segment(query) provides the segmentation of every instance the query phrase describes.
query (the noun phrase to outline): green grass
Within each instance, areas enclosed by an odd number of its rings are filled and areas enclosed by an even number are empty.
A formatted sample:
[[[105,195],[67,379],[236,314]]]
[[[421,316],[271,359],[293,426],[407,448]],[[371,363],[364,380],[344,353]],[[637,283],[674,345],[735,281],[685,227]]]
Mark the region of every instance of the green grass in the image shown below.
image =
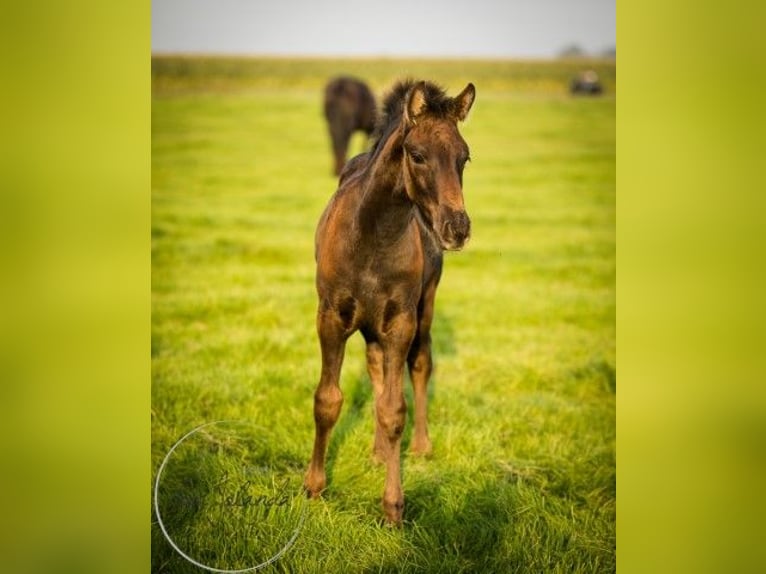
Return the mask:
[[[152,68],[152,467],[155,474],[168,450],[186,432],[203,423],[222,419],[251,421],[261,428],[269,449],[263,460],[298,478],[309,458],[313,437],[312,401],[320,365],[315,329],[313,234],[317,219],[335,186],[320,97],[324,80],[337,71],[367,76],[378,94],[399,75],[423,76],[441,82],[452,95],[473,80],[478,98],[462,131],[473,156],[465,174],[465,197],[474,235],[464,252],[447,255],[433,333],[436,370],[430,389],[429,417],[434,454],[426,460],[404,454],[405,525],[400,530],[380,526],[384,471],[370,462],[374,421],[361,336],[349,340],[341,385],[346,400],[330,446],[329,483],[325,499],[310,503],[303,528],[293,547],[265,572],[610,572],[615,570],[615,71],[614,62],[368,61],[154,58]],[[571,98],[565,93],[569,76],[586,65],[593,65],[605,80],[607,95],[596,99]],[[194,572],[165,540],[152,513],[152,567],[155,572]],[[249,549],[237,546],[233,553],[247,561]],[[233,516],[218,533],[237,530]],[[352,146],[360,152],[364,141],[356,137]]]

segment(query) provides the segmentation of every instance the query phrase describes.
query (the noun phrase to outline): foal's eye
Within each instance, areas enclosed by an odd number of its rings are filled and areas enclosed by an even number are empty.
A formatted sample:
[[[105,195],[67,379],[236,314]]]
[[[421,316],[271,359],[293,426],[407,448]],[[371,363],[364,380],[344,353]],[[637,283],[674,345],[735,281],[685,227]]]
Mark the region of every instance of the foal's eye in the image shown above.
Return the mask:
[[[425,157],[420,153],[418,152],[411,151],[409,155],[414,163],[419,164],[424,164],[426,161]]]

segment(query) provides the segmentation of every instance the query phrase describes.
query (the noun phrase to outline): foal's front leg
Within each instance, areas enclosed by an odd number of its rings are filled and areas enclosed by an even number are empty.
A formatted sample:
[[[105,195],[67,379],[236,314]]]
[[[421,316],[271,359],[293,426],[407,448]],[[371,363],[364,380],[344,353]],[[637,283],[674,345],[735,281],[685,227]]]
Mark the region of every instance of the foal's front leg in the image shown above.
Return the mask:
[[[401,480],[400,448],[406,417],[406,404],[403,390],[404,368],[408,350],[415,332],[416,317],[414,312],[400,314],[391,324],[383,340],[383,391],[376,399],[376,416],[386,468],[386,477],[382,505],[388,522],[398,525],[402,522],[404,503]]]
[[[319,496],[326,486],[325,459],[330,433],[339,416],[343,402],[343,396],[339,386],[340,373],[344,356],[345,344],[348,334],[343,322],[334,310],[324,310],[319,312],[317,322],[322,358],[322,368],[320,380],[314,398],[315,438],[312,457],[304,482],[304,487],[311,498]]]

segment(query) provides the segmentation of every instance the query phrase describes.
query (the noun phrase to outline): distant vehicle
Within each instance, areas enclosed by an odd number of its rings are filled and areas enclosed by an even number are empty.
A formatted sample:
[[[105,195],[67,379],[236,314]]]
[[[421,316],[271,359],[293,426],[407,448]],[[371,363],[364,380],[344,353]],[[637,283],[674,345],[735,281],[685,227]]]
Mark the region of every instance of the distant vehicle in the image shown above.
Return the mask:
[[[570,93],[575,94],[580,94],[597,95],[603,93],[603,88],[595,71],[591,70],[587,70],[577,75],[570,83]]]
[[[334,175],[339,175],[345,165],[349,142],[354,132],[363,131],[369,136],[374,130],[376,119],[376,103],[374,95],[366,84],[361,80],[350,77],[338,77],[333,79],[326,85],[324,97],[324,111],[331,139],[334,158]]]

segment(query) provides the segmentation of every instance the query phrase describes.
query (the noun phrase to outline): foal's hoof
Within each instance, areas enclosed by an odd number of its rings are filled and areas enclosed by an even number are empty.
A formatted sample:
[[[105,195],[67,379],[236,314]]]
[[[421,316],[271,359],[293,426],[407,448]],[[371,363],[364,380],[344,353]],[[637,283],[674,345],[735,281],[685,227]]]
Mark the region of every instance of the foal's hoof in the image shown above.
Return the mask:
[[[388,502],[384,500],[382,504],[386,522],[390,526],[397,527],[401,527],[402,523],[404,504],[403,499],[392,502]]]
[[[322,492],[325,488],[326,484],[324,479],[315,479],[310,476],[306,476],[303,486],[308,498],[317,498],[321,496]]]

